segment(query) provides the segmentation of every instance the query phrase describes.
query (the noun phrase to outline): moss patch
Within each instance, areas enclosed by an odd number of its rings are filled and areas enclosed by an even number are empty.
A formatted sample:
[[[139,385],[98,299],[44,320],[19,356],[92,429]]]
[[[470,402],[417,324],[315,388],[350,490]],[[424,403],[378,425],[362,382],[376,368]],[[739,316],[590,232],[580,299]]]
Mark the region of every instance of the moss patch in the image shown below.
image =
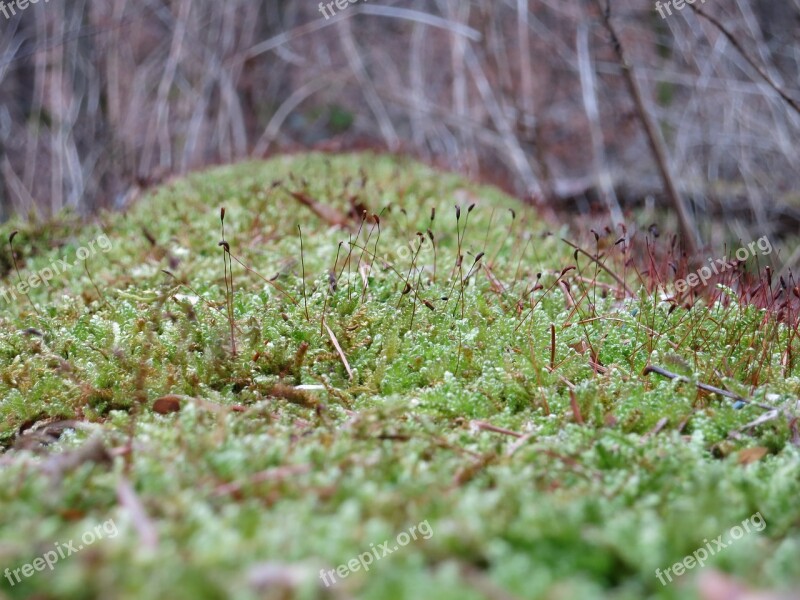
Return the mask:
[[[368,155],[306,155],[213,169],[161,187],[124,215],[108,214],[83,227],[53,225],[55,233],[21,227],[15,243],[24,279],[61,259],[76,264],[29,292],[38,314],[24,295],[5,303],[0,328],[0,438],[2,442],[0,567],[16,568],[112,519],[115,530],[49,569],[0,588],[9,598],[327,598],[500,598],[499,589],[523,598],[696,598],[698,577],[720,569],[760,587],[789,588],[798,580],[800,466],[793,422],[784,416],[745,428],[766,410],[698,391],[695,381],[713,383],[791,411],[798,395],[797,367],[787,363],[787,349],[796,349],[790,332],[764,311],[734,303],[676,309],[658,293],[623,294],[618,282],[560,241],[569,231],[550,233],[536,215],[494,189],[475,186],[408,161]],[[759,511],[767,527],[746,535],[666,587],[655,575]],[[434,531],[327,587],[319,576],[424,521]],[[641,374],[649,363],[679,371],[686,381]],[[78,261],[78,251],[105,234],[112,246]],[[224,240],[230,249],[233,293],[224,260],[219,208],[225,207]],[[1,283],[7,290],[18,281],[12,271]]]

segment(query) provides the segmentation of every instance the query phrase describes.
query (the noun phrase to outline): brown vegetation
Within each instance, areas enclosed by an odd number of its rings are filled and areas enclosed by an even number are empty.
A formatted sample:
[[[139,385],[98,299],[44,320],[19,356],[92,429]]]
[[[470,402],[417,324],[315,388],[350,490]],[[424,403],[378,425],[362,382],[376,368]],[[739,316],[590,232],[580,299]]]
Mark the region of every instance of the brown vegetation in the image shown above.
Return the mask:
[[[90,213],[101,207],[123,208],[144,186],[204,165],[312,147],[334,151],[367,146],[406,152],[502,186],[552,209],[599,209],[616,222],[628,206],[667,205],[659,170],[607,30],[595,2],[411,0],[356,3],[326,20],[313,2],[174,0],[110,0],[96,3],[39,3],[3,24],[0,78],[0,220],[15,213],[48,215],[68,206]],[[791,81],[796,65],[798,9],[789,3],[719,0],[703,6],[726,31],[686,9],[662,20],[650,2],[614,1],[610,18],[625,48],[649,121],[657,126],[675,186],[706,241],[711,240],[705,217],[727,216],[726,234],[750,239],[753,225],[759,235],[780,236],[798,227],[794,177],[800,162],[795,140],[800,120],[788,102],[800,96]]]

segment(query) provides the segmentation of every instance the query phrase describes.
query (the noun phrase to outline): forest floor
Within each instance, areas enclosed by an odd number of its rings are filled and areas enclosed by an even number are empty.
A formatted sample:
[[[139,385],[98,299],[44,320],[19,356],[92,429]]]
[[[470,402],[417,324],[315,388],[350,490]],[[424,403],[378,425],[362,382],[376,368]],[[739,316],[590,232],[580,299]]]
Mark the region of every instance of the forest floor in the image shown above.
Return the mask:
[[[213,169],[168,183],[121,214],[104,214],[88,226],[69,214],[48,225],[4,225],[1,239],[13,238],[16,269],[6,247],[0,291],[0,598],[239,598],[504,599],[795,598],[800,576],[800,471],[797,338],[771,311],[742,304],[728,287],[716,301],[685,306],[670,300],[669,286],[652,290],[628,266],[630,249],[607,235],[576,253],[567,226],[552,235],[534,213],[499,192],[406,160],[369,155],[301,155]]]

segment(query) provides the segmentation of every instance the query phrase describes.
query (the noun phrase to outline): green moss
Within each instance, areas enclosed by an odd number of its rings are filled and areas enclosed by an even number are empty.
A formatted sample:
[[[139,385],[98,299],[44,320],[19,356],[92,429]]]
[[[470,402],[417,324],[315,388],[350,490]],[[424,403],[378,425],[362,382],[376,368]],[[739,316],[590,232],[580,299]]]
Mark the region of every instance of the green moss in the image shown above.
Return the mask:
[[[103,214],[97,223],[78,227],[69,218],[46,228],[20,227],[17,240],[23,278],[75,253],[104,232],[113,245],[31,291],[38,315],[23,295],[6,305],[0,324],[0,438],[5,448],[0,479],[2,565],[12,569],[112,518],[118,533],[3,591],[9,597],[81,598],[238,597],[479,598],[478,581],[526,598],[672,598],[695,594],[698,568],[664,588],[654,575],[759,510],[767,523],[708,562],[762,587],[789,588],[800,576],[792,551],[798,547],[798,453],[786,418],[739,431],[764,412],[755,406],[735,411],[727,400],[696,392],[695,380],[753,392],[760,401],[791,406],[799,391],[797,366],[784,367],[784,350],[795,345],[788,330],[761,311],[732,304],[678,309],[645,291],[625,300],[585,282],[594,270],[551,234],[537,216],[492,188],[478,187],[407,160],[369,155],[302,155],[212,169],[160,187],[123,215]],[[333,593],[319,582],[320,568],[334,568],[425,520],[435,532],[337,583]],[[347,214],[354,206],[380,215],[380,226],[335,227],[286,193],[295,191]],[[52,460],[69,455],[94,433],[111,449],[112,462],[82,460],[71,470]],[[159,541],[153,549],[143,544],[142,521],[117,499],[120,479],[129,479]],[[232,353],[219,215],[225,206],[225,237],[235,258],[232,263],[236,355]],[[50,418],[80,420],[46,448],[32,443]],[[650,364],[678,364],[689,383],[641,373]],[[169,393],[181,397],[178,414],[156,415],[152,402]],[[285,595],[272,578],[272,596],[257,586],[271,567],[284,574]],[[740,449],[768,447],[768,455],[748,467],[739,463]],[[563,268],[573,265],[569,295],[556,283]],[[600,272],[595,282],[612,288],[616,282]]]

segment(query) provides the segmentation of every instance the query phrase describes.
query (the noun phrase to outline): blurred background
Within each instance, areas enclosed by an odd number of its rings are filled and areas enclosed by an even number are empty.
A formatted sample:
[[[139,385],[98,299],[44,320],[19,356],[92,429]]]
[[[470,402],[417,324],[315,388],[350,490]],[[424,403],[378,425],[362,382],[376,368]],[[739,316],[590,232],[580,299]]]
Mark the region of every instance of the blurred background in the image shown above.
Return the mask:
[[[0,222],[16,215],[43,219],[67,207],[88,215],[103,207],[122,209],[150,185],[203,166],[308,149],[331,151],[369,149],[406,154],[499,186],[551,213],[584,214],[611,224],[620,216],[673,214],[641,117],[642,106],[661,136],[666,159],[691,220],[706,241],[719,233],[749,241],[765,234],[776,240],[800,231],[800,194],[798,188],[800,116],[764,78],[765,74],[791,98],[800,98],[797,81],[800,64],[800,0],[708,0],[701,4],[732,36],[686,7],[662,18],[651,0],[611,0],[611,18],[642,94],[640,107],[634,102],[599,3],[593,0],[341,0],[326,6],[312,0],[44,0],[0,19]]]

